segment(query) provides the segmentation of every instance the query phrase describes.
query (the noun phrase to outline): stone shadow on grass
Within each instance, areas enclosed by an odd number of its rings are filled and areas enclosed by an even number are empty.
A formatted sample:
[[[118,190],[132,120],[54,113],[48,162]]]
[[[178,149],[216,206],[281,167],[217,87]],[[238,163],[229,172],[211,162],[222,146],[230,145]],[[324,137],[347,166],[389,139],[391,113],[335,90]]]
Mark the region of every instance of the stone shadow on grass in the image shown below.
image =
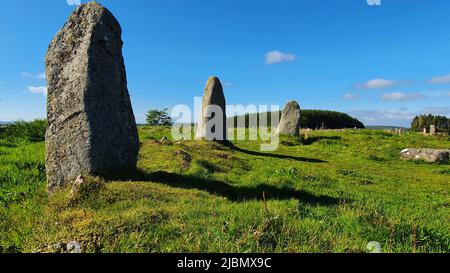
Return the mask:
[[[281,188],[265,184],[261,184],[255,187],[247,186],[234,186],[219,180],[201,178],[190,175],[183,175],[161,171],[150,173],[145,172],[141,170],[137,170],[131,173],[105,177],[104,178],[110,180],[123,181],[146,182],[158,183],[173,187],[185,189],[195,189],[205,191],[214,195],[224,197],[233,202],[239,202],[251,200],[281,200],[297,199],[300,203],[316,205],[327,206],[337,205],[344,201],[347,203],[351,201],[343,198],[338,198],[322,195],[315,195],[302,190],[297,190],[285,187]]]
[[[303,145],[311,145],[322,140],[340,140],[343,138],[340,136],[312,136],[302,140]]]
[[[326,163],[328,162],[320,159],[293,156],[277,154],[267,153],[248,150],[240,148],[236,146],[230,142],[228,142],[224,144],[232,150],[255,156],[268,157],[282,159],[288,159],[302,162],[317,163]]]

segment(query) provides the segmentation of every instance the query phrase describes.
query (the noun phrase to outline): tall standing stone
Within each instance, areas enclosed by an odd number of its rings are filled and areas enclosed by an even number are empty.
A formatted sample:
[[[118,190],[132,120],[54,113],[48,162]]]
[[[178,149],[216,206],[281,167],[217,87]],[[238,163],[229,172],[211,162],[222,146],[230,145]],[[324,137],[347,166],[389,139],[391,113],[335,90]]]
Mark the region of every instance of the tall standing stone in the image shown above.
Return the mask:
[[[197,136],[198,140],[202,138],[207,140],[226,141],[227,139],[226,112],[226,100],[224,94],[222,85],[219,79],[215,76],[208,78],[204,92],[202,103],[202,110],[198,126]]]
[[[296,136],[300,136],[300,116],[301,118],[300,108],[299,104],[295,101],[289,101],[286,105],[282,113],[281,119],[277,131],[278,134],[285,135]]]
[[[49,46],[46,58],[46,71],[48,90],[47,108],[48,126],[46,137],[46,167],[49,192],[74,180],[80,175],[97,175],[136,168],[139,148],[139,143],[136,124],[127,87],[126,73],[122,53],[121,27],[113,15],[105,8],[95,2],[89,2],[78,7],[72,14],[64,26],[54,38]]]

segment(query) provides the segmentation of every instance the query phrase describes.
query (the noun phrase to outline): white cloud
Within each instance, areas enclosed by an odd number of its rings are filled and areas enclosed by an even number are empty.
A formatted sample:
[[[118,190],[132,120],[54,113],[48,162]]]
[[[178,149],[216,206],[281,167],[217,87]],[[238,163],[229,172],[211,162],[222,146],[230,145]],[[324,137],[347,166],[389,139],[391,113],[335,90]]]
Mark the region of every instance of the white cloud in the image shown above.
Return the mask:
[[[77,6],[81,5],[81,0],[66,0],[67,4],[71,6],[77,5]]]
[[[28,86],[27,89],[29,92],[36,94],[43,94],[45,97],[47,94],[47,87],[45,86]]]
[[[223,87],[231,87],[233,84],[230,82],[225,81],[223,82],[222,83]]]
[[[359,96],[355,94],[349,93],[345,93],[347,94],[344,94],[342,98],[345,100],[354,100],[359,99]]]
[[[295,60],[296,60],[296,56],[293,54],[289,54],[281,52],[277,50],[269,52],[265,55],[266,64],[273,64],[285,62],[291,62]]]
[[[382,89],[396,86],[398,83],[397,81],[382,79],[372,79],[374,80],[370,80],[364,83],[359,83],[354,85],[355,88],[358,89]]]
[[[393,92],[391,93],[387,93],[382,95],[380,98],[383,101],[400,101],[417,100],[424,99],[427,97],[426,96],[420,93],[409,93],[397,92]]]
[[[35,74],[27,72],[22,72],[21,75],[22,77],[27,78],[33,79],[44,80],[46,79],[46,77],[45,73],[41,73]]]
[[[437,76],[431,79],[430,82],[434,84],[437,84],[450,83],[450,73],[449,75],[439,76]]]

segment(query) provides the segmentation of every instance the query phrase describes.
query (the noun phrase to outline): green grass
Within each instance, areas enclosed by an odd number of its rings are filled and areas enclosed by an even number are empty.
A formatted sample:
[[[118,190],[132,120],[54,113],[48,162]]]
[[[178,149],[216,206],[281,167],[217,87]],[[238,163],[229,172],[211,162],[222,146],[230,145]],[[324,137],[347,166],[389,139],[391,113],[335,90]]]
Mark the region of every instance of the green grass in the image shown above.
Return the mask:
[[[403,148],[450,148],[450,139],[424,136],[416,134],[398,136],[383,132],[366,130],[337,132],[329,131],[309,132],[307,137],[301,139],[283,137],[281,147],[274,153],[259,153],[259,142],[237,142],[227,146],[205,141],[171,141],[169,128],[140,127],[141,147],[138,172],[120,177],[89,178],[79,197],[69,198],[69,188],[48,198],[45,191],[44,143],[24,144],[11,147],[7,145],[0,146],[0,252],[58,252],[57,244],[78,240],[85,252],[365,252],[368,241],[380,241],[384,252],[450,252],[450,164],[442,165],[402,161],[398,155]],[[167,135],[169,140],[162,143],[158,140]]]

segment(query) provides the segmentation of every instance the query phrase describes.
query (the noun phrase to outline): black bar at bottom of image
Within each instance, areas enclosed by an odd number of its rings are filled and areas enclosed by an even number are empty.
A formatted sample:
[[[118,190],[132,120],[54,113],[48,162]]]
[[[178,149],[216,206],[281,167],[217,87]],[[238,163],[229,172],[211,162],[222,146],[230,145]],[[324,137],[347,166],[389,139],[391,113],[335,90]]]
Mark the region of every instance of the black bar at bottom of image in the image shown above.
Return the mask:
[[[19,270],[21,266],[28,266],[32,263],[34,269],[42,268],[48,270],[48,265],[52,264],[54,268],[59,268],[56,264],[63,266],[64,271],[73,270],[78,272],[82,267],[91,270],[95,268],[103,269],[110,268],[116,270],[126,270],[126,272],[151,272],[155,269],[169,270],[169,272],[278,272],[282,270],[300,272],[309,272],[308,268],[313,267],[314,271],[324,269],[341,269],[348,270],[349,266],[354,267],[359,264],[358,268],[363,271],[368,267],[374,266],[379,267],[386,262],[390,264],[401,264],[403,269],[410,268],[415,268],[427,260],[428,265],[445,265],[450,258],[450,254],[0,254],[0,263],[3,267],[9,263]]]

